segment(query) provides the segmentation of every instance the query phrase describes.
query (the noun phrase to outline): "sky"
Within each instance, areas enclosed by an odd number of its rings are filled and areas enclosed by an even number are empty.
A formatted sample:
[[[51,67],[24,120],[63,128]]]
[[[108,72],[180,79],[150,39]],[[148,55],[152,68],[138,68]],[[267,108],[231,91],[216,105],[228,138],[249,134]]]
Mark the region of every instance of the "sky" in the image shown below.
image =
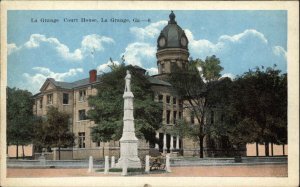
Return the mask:
[[[157,38],[161,30],[166,26],[169,19],[170,10],[131,10],[71,11],[33,11],[9,10],[8,14],[7,41],[8,48],[7,75],[8,86],[28,90],[34,94],[38,92],[45,80],[51,77],[58,81],[72,82],[80,79],[87,78],[91,69],[96,69],[101,74],[109,71],[110,58],[116,63],[120,63],[123,55],[126,64],[137,65],[147,70],[151,76],[157,73],[156,53],[157,47]],[[177,24],[185,31],[189,41],[188,47],[190,55],[193,59],[199,58],[203,60],[208,56],[215,55],[219,58],[224,69],[221,73],[223,77],[229,77],[233,78],[258,66],[271,67],[275,64],[283,73],[287,73],[287,12],[279,10],[257,11],[245,11],[183,10],[175,10]],[[96,20],[98,22],[81,22],[81,18]]]

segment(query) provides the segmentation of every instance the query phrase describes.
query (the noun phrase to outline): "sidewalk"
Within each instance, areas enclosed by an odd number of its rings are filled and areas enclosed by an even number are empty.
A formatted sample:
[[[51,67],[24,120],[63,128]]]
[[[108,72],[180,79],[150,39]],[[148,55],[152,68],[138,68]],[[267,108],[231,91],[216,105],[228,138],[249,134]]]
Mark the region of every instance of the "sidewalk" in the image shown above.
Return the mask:
[[[225,166],[227,165],[219,166],[201,166],[179,167],[172,167],[172,173],[162,173],[156,174],[142,175],[128,176],[131,177],[180,177],[178,176],[185,177],[288,177],[288,168],[287,164],[278,164],[274,165],[268,164],[262,165],[245,165]],[[7,177],[80,177],[84,176],[89,177],[98,176],[96,177],[103,176],[120,177],[120,173],[113,173],[106,175],[102,173],[87,173],[88,168],[84,169],[51,169],[47,168],[43,169],[34,169],[12,168],[7,168]]]

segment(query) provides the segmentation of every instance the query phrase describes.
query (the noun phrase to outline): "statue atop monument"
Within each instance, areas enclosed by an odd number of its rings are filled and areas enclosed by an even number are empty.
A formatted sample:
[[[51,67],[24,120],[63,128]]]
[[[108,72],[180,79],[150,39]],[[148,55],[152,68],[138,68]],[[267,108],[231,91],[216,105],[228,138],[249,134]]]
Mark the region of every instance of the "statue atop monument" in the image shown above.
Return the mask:
[[[131,75],[129,70],[126,71],[125,84],[125,92],[131,92],[130,83],[131,85]]]

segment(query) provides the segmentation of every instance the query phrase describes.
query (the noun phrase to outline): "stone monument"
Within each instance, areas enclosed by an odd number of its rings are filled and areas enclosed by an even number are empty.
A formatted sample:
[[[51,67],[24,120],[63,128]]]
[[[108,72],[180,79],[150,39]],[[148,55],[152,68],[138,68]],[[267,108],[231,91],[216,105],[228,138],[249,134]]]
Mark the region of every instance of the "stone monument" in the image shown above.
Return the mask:
[[[125,80],[125,88],[123,96],[124,100],[124,107],[123,128],[123,132],[122,136],[120,140],[120,157],[117,164],[116,163],[116,167],[121,168],[122,168],[124,160],[125,160],[128,169],[129,168],[141,168],[141,163],[139,158],[138,157],[138,140],[135,135],[134,119],[133,114],[133,99],[134,97],[130,87],[131,81],[131,75],[129,71],[127,69]]]

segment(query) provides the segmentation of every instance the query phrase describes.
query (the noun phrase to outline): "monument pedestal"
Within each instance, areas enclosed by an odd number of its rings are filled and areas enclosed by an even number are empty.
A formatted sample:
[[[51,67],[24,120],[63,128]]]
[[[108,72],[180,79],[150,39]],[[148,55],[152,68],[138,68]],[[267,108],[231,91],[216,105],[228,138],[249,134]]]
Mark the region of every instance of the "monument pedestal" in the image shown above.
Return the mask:
[[[133,112],[133,98],[134,98],[133,94],[130,90],[128,91],[127,92],[125,88],[124,96],[123,94],[124,102],[124,107],[123,128],[123,132],[122,136],[120,140],[120,157],[117,164],[116,165],[117,168],[122,168],[123,164],[127,164],[127,168],[141,168],[141,163],[139,158],[138,157],[138,140],[135,135],[134,121]]]
[[[121,156],[119,159],[117,165],[116,163],[116,167],[121,168],[122,168],[124,160],[127,165],[127,168],[141,168],[141,163],[139,158],[138,157],[137,153],[138,141],[128,141],[124,140],[126,141],[120,141],[121,152]],[[125,160],[126,158],[127,162]]]

